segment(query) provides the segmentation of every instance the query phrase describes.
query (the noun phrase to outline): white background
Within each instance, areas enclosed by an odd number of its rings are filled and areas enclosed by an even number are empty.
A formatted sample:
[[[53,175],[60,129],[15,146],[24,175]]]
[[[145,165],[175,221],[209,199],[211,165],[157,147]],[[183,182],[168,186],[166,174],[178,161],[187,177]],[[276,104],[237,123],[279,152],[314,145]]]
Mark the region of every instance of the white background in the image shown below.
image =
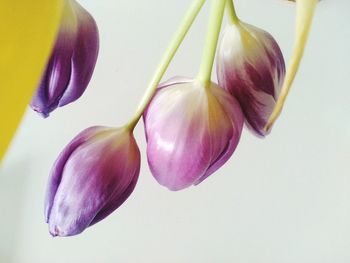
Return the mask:
[[[48,119],[44,120],[28,109],[22,125],[0,172],[0,263],[136,263],[140,262],[167,263],[224,263],[228,262],[247,263],[341,263],[350,262],[350,125],[349,120],[350,106],[350,2],[346,0],[323,0],[319,5],[306,54],[284,112],[268,138],[261,140],[245,131],[235,155],[225,166],[200,185],[180,192],[171,192],[158,185],[149,172],[145,156],[145,141],[141,122],[136,131],[136,137],[143,155],[140,179],[135,191],[128,201],[110,217],[75,238],[51,238],[43,218],[43,200],[47,177],[52,164],[63,147],[81,130],[92,125],[121,125],[131,117],[156,66],[159,59],[179,21],[189,4],[189,0],[149,0],[145,1],[109,0],[83,0],[82,4],[96,17],[101,35],[101,50],[94,77],[88,90],[78,102],[58,110]],[[286,58],[290,56],[293,41],[294,5],[281,0],[236,0],[238,15],[247,22],[263,28],[272,33],[279,42]],[[201,14],[168,72],[167,77],[175,75],[195,76],[199,64],[207,22],[208,4]]]

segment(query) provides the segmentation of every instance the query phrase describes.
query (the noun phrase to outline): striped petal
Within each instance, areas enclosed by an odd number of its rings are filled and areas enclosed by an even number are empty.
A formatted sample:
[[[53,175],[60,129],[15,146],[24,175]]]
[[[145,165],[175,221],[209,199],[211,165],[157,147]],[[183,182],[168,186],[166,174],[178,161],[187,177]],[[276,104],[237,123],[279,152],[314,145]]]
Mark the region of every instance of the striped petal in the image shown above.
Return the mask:
[[[274,108],[282,86],[285,74],[285,65],[282,53],[277,43],[270,34],[260,29],[245,23],[241,22],[226,27],[218,50],[217,73],[219,85],[231,93],[239,101],[245,116],[247,126],[258,136],[266,136],[264,128]]]

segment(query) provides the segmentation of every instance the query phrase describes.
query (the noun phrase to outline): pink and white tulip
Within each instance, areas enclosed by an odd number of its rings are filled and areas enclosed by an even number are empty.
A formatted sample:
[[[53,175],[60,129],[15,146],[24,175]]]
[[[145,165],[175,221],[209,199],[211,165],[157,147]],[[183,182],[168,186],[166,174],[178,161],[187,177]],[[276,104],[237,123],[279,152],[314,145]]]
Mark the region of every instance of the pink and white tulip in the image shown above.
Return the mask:
[[[46,220],[49,225],[49,231],[54,236],[70,236],[79,234],[87,228],[105,218],[121,205],[129,196],[133,191],[138,179],[140,168],[140,153],[135,140],[131,132],[127,130],[96,126],[85,130],[70,142],[60,155],[54,165],[49,179],[45,204],[45,212]]]
[[[205,88],[196,80],[176,78],[161,85],[144,114],[144,119],[147,142],[147,155],[150,168],[153,175],[160,184],[174,191],[183,189],[200,183],[224,164],[232,155],[239,141],[243,124],[243,115],[238,102],[227,92],[212,82]]]
[[[269,33],[251,25],[239,21],[238,23],[227,26],[225,30],[218,49],[217,66],[217,73],[219,85],[223,88],[231,93],[239,102],[244,113],[247,126],[258,136],[266,136],[264,128],[272,112],[281,89],[285,75],[285,62],[281,51],[277,43]]]

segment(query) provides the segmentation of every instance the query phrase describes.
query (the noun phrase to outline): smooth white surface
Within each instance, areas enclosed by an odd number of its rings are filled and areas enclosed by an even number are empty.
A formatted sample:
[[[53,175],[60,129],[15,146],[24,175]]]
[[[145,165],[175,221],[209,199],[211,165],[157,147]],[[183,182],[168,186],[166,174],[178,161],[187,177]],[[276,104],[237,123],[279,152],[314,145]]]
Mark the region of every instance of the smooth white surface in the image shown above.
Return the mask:
[[[189,4],[188,0],[147,1],[83,0],[82,4],[96,17],[101,33],[101,51],[94,78],[86,94],[77,102],[54,112],[49,119],[43,120],[29,109],[0,173],[0,263],[113,263],[117,262],[190,263],[236,262],[243,263],[345,263],[350,262],[350,124],[349,120],[350,106],[350,50],[350,2],[346,0],[325,0],[320,3],[304,60],[283,114],[267,139],[261,141],[245,131],[235,155],[225,166],[199,186],[175,193],[160,187],[150,174],[145,157],[145,143],[142,124],[136,129],[136,137],[143,155],[142,168],[139,183],[129,201],[108,218],[77,237],[69,238],[50,238],[43,216],[43,200],[47,176],[51,166],[61,149],[81,130],[94,124],[121,125],[132,115],[151,75],[176,26]],[[270,31],[279,42],[288,60],[292,46],[294,13],[293,4],[280,0],[236,0],[237,10],[242,20]],[[206,26],[207,4],[166,76],[181,75],[194,76],[198,68]]]

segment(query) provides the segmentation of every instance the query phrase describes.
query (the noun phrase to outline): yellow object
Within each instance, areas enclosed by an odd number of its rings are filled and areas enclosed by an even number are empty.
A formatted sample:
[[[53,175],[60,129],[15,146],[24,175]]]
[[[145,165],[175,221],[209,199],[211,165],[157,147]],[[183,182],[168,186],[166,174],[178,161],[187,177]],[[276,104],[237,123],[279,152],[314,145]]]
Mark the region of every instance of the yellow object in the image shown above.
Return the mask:
[[[50,53],[55,38],[61,15],[64,0],[0,0],[0,163],[12,139],[35,89],[37,86]]]

